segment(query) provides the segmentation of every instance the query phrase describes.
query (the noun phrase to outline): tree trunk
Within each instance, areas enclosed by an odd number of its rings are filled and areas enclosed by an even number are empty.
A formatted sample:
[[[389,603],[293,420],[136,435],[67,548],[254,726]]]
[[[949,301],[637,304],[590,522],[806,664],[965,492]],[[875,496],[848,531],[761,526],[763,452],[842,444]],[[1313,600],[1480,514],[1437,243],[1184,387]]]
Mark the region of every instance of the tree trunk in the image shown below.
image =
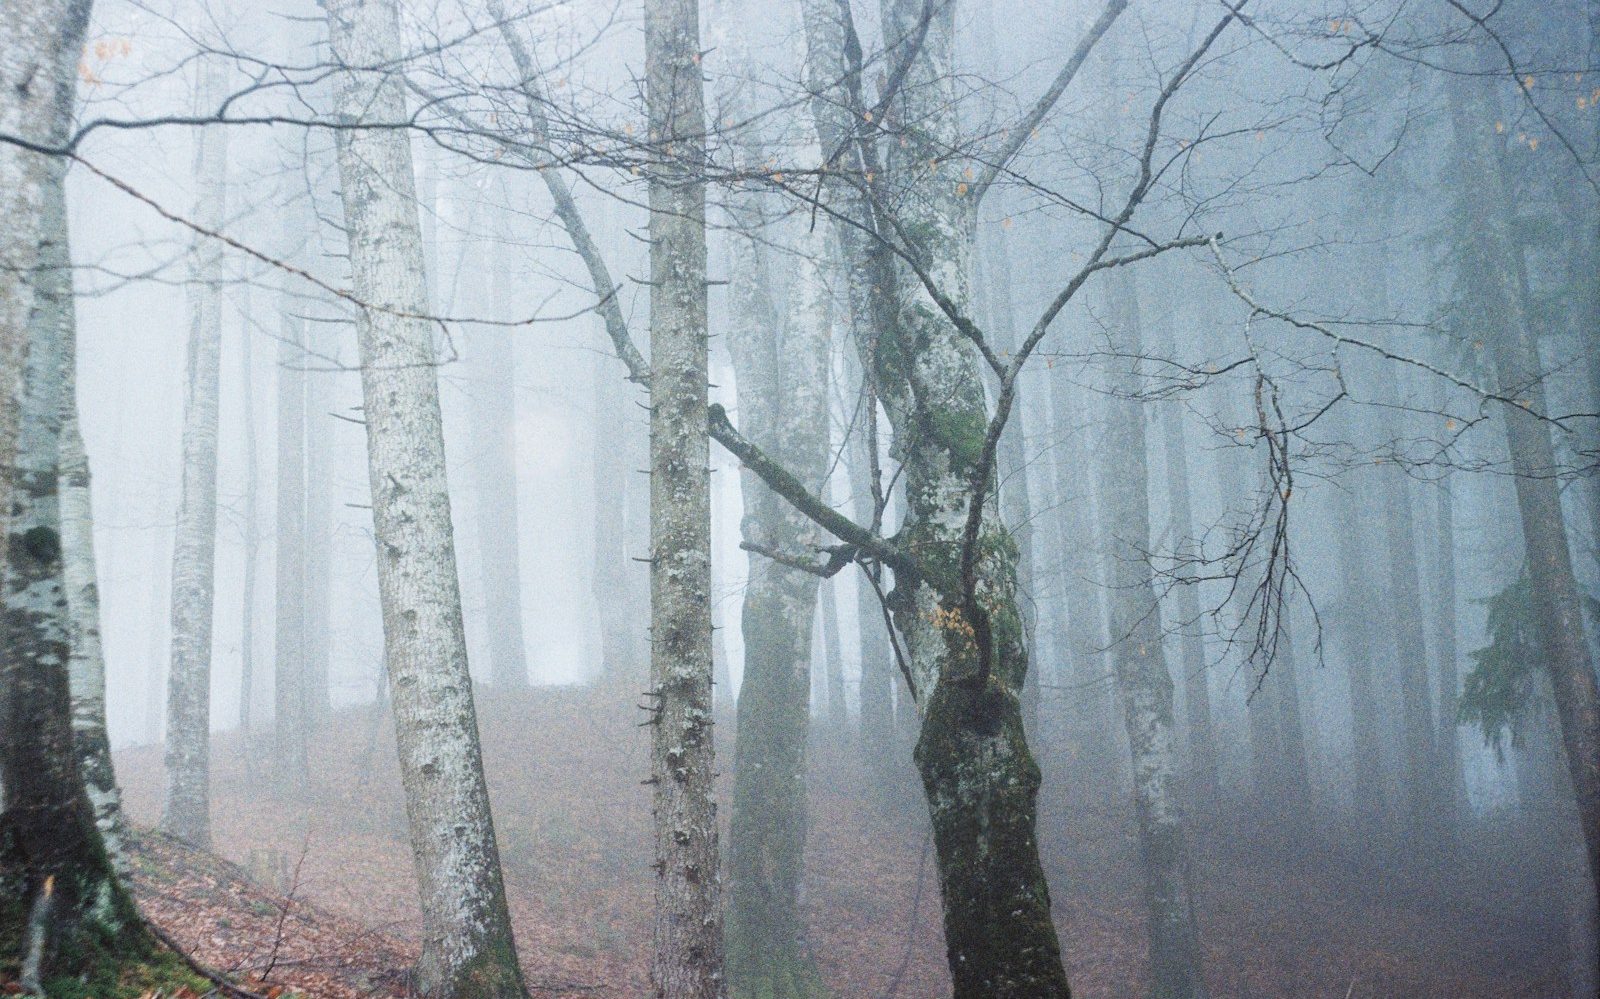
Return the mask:
[[[253,771],[256,756],[247,739],[251,732],[255,655],[256,589],[260,542],[257,498],[259,485],[253,364],[254,340],[252,328],[246,323],[241,332],[241,396],[245,445],[246,483],[243,501],[243,550],[244,563],[241,616],[241,651],[239,727],[246,740],[246,767]],[[249,289],[246,285],[243,312],[247,317],[253,315],[249,305]]]
[[[277,791],[294,797],[305,791],[308,780],[307,748],[310,738],[310,686],[307,675],[306,566],[307,541],[305,507],[306,491],[306,366],[310,360],[305,348],[306,322],[298,313],[303,308],[286,287],[279,292],[279,319],[277,389],[276,506],[273,771]]]
[[[1467,176],[1476,182],[1470,194],[1470,237],[1465,243],[1468,284],[1481,296],[1484,312],[1494,327],[1484,330],[1498,393],[1518,401],[1516,405],[1501,405],[1511,460],[1536,618],[1540,633],[1593,884],[1600,901],[1600,696],[1586,639],[1580,599],[1567,539],[1550,430],[1537,414],[1545,412],[1542,368],[1534,331],[1522,307],[1509,215],[1512,204],[1489,124],[1493,117],[1472,114],[1469,103],[1488,108],[1483,89],[1473,93],[1468,82],[1458,80],[1452,90],[1451,108],[1457,148]]]
[[[520,997],[525,995],[511,934],[479,744],[455,563],[435,360],[427,314],[428,304],[409,141],[394,125],[407,120],[402,81],[388,69],[401,55],[398,15],[393,0],[331,0],[326,4],[333,55],[341,67],[336,108],[347,126],[337,132],[339,167],[354,291],[363,303],[357,322],[385,653],[423,922],[419,985],[425,994],[447,997]]]
[[[1107,435],[1102,452],[1100,480],[1106,519],[1118,525],[1111,560],[1112,656],[1132,760],[1134,800],[1145,876],[1153,995],[1169,999],[1197,999],[1206,995],[1181,807],[1178,798],[1172,680],[1165,657],[1156,589],[1146,554],[1150,549],[1148,475],[1141,378],[1136,359],[1142,356],[1138,290],[1128,270],[1120,269],[1109,279],[1110,355],[1116,358],[1107,372]]]
[[[667,159],[650,174],[651,490],[652,748],[653,811],[655,823],[656,899],[651,979],[656,999],[716,999],[724,994],[716,809],[713,794],[714,766],[710,595],[710,522],[705,203],[703,172],[705,122],[697,0],[647,0],[645,7],[646,90],[649,132]]]
[[[911,274],[851,226],[839,226],[859,329],[869,336],[856,347],[888,413],[904,469],[905,515],[896,541],[920,556],[921,578],[896,578],[891,598],[922,719],[915,755],[928,803],[939,869],[948,962],[957,999],[1066,996],[1068,988],[1036,844],[1036,804],[1040,775],[1025,738],[1020,697],[1028,666],[1015,590],[1017,549],[990,502],[981,531],[978,592],[992,624],[987,676],[981,676],[958,563],[973,476],[988,418],[976,354]],[[925,3],[906,0],[886,5],[883,34],[905,46],[920,37],[892,112],[907,127],[884,181],[897,190],[902,231],[918,234],[914,252],[944,279],[942,291],[962,309],[969,300],[972,226],[963,197],[959,161],[940,160],[954,142],[953,4],[936,8],[922,30]],[[830,151],[856,132],[849,96],[844,93],[846,37],[840,6],[820,0],[803,3],[815,124],[822,148]],[[870,221],[870,208],[849,184],[833,182],[827,192],[862,225]]]
[[[826,673],[828,718],[830,728],[837,734],[844,734],[848,727],[848,706],[843,671],[841,639],[839,631],[838,604],[835,584],[830,581],[821,584],[820,591],[822,636],[824,647],[823,659]]]
[[[490,660],[490,683],[499,689],[526,689],[529,683],[523,635],[517,497],[516,408],[514,330],[502,327],[480,327],[469,334],[477,378],[469,397],[474,445],[472,459],[480,543],[480,572],[486,606]],[[505,252],[496,247],[489,265],[489,300],[498,312],[504,312],[512,289]]]
[[[806,754],[810,708],[812,647],[819,578],[757,554],[752,557],[743,606],[744,676],[740,691],[729,855],[730,891],[726,937],[729,994],[736,999],[801,999],[822,994],[822,982],[807,950],[798,906],[807,829]],[[763,240],[771,238],[759,193],[737,192],[731,209],[735,232],[730,243],[732,327],[727,340],[734,367],[741,432],[784,464],[809,490],[824,495],[828,471],[828,400],[831,320],[820,268],[824,249],[820,234],[807,232],[794,253],[787,314],[781,323],[770,293],[774,281]],[[804,556],[822,539],[818,527],[746,469],[741,475],[745,514],[741,527],[745,542]],[[741,162],[756,170],[765,157],[759,142],[745,136],[740,143]],[[725,95],[721,112],[742,120],[746,115],[732,110],[737,94]],[[843,693],[828,683],[829,708],[843,707]]]
[[[71,602],[64,585],[60,482],[63,420],[71,410],[70,382],[75,344],[67,236],[65,162],[7,149],[0,151],[0,200],[7,212],[7,235],[0,250],[0,344],[8,375],[0,394],[0,462],[6,511],[3,634],[7,653],[0,663],[0,961],[20,966],[23,990],[41,994],[45,981],[72,981],[148,953],[152,943],[129,896],[122,889],[97,827],[75,738],[70,672]],[[72,119],[77,63],[90,13],[89,2],[45,2],[0,8],[0,130],[52,145],[64,141]],[[85,553],[76,544],[72,558],[81,565]]]
[[[1189,580],[1175,587],[1168,609],[1169,628],[1177,631],[1185,697],[1190,803],[1196,811],[1214,811],[1219,803],[1220,786],[1217,753],[1211,715],[1209,682],[1198,584]],[[1165,465],[1167,497],[1171,520],[1169,534],[1175,552],[1191,556],[1198,542],[1194,530],[1189,468],[1182,407],[1172,401],[1158,406]],[[1156,356],[1177,361],[1171,326],[1162,322],[1157,331]]]
[[[189,253],[189,329],[182,443],[182,486],[174,539],[171,610],[171,664],[169,668],[165,759],[167,783],[161,829],[200,848],[210,848],[209,787],[210,698],[215,559],[222,271],[221,242],[195,233]],[[218,125],[195,130],[194,172],[197,191],[193,218],[207,230],[218,232],[226,220],[227,131]],[[224,87],[220,66],[207,62],[198,106],[207,114]]]

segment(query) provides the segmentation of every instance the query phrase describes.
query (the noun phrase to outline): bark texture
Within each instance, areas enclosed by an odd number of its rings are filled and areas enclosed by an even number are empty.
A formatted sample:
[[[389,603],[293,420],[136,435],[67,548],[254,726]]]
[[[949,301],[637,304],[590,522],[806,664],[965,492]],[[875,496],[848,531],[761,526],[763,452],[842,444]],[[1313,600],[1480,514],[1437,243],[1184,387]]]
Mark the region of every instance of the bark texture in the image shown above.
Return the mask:
[[[397,11],[393,0],[329,0],[327,11],[333,53],[340,66],[336,108],[346,127],[338,131],[338,159],[354,289],[363,304],[357,324],[385,653],[396,724],[396,739],[423,917],[423,946],[417,974],[422,992],[443,997],[519,997],[525,994],[510,928],[476,725],[455,563],[434,350],[426,316],[428,305],[409,139],[392,125],[406,120],[404,91],[392,68],[402,55]]]
[[[650,320],[652,691],[655,700],[651,750],[656,869],[656,899],[651,980],[656,999],[715,999],[725,994],[714,773],[710,588],[710,521],[705,203],[703,171],[705,117],[697,0],[647,0],[645,5],[646,87],[649,133],[663,155],[649,182]]]
[[[0,202],[6,210],[6,234],[0,245],[0,339],[6,377],[0,397],[0,467],[4,468],[6,512],[3,621],[4,655],[0,660],[0,942],[0,961],[21,966],[21,987],[32,992],[150,952],[151,941],[103,846],[75,744],[69,659],[72,628],[65,585],[59,489],[62,421],[69,411],[74,336],[66,221],[65,164],[7,147],[0,154]],[[10,4],[0,10],[0,129],[46,145],[62,143],[72,122],[77,63],[89,17],[89,2]]]

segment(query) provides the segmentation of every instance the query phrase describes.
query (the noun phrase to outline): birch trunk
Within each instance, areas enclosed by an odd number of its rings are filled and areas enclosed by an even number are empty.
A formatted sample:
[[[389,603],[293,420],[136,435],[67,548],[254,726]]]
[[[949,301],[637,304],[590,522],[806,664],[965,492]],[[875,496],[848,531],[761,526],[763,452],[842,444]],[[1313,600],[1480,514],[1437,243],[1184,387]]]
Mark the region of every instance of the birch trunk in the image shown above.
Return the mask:
[[[171,610],[171,656],[168,680],[165,761],[167,783],[161,830],[198,847],[210,847],[209,785],[210,697],[217,502],[216,493],[222,281],[221,242],[195,233],[189,252],[189,330],[182,441],[182,485],[174,539]],[[199,225],[216,233],[225,223],[226,131],[222,126],[206,126],[195,131],[194,174],[197,194],[192,215]],[[205,65],[199,107],[207,113],[224,86],[220,66]]]
[[[393,0],[330,0],[326,5],[333,54],[340,67],[336,108],[346,126],[337,132],[338,159],[354,291],[364,304],[357,323],[380,597],[397,744],[423,919],[423,943],[418,973],[421,992],[441,997],[521,997],[525,995],[512,938],[479,746],[455,563],[435,360],[427,314],[428,304],[409,140],[395,125],[408,120],[401,81],[391,69],[402,54],[397,10]]]
[[[1551,473],[1557,466],[1548,426],[1535,414],[1545,412],[1542,368],[1535,333],[1522,307],[1510,221],[1513,203],[1489,124],[1493,115],[1472,115],[1468,104],[1487,107],[1483,91],[1469,91],[1469,84],[1458,80],[1450,93],[1456,148],[1471,184],[1468,195],[1473,199],[1466,267],[1470,284],[1481,297],[1491,328],[1483,330],[1498,392],[1519,401],[1517,406],[1500,406],[1512,462],[1527,564],[1563,746],[1589,865],[1589,876],[1600,901],[1600,695],[1586,639],[1581,604],[1566,533],[1558,479]]]
[[[1116,548],[1111,557],[1112,656],[1132,761],[1134,801],[1145,874],[1153,995],[1169,999],[1197,999],[1206,995],[1184,828],[1178,797],[1172,679],[1165,658],[1155,586],[1145,552],[1150,551],[1148,476],[1141,378],[1134,359],[1143,356],[1136,286],[1126,270],[1117,270],[1110,281],[1111,357],[1130,359],[1108,369],[1107,434],[1101,464],[1102,509],[1117,526]]]
[[[0,204],[6,210],[6,237],[0,241],[0,357],[6,376],[0,394],[0,464],[5,510],[3,636],[7,653],[0,663],[0,961],[20,967],[22,989],[41,993],[44,979],[90,973],[99,962],[117,962],[147,953],[151,944],[135,907],[120,885],[96,825],[75,737],[70,670],[71,612],[64,581],[60,488],[62,420],[69,412],[74,339],[64,182],[66,161],[23,152],[9,144],[0,153]],[[50,146],[64,142],[72,121],[76,67],[91,9],[88,2],[45,2],[0,8],[0,129]]]
[[[714,776],[710,578],[710,522],[705,201],[703,170],[705,121],[697,0],[647,0],[645,7],[646,92],[649,132],[665,160],[651,172],[649,187],[651,394],[651,683],[655,700],[652,730],[652,770],[656,876],[652,986],[656,999],[717,999],[725,994]]]
[[[61,432],[59,476],[63,577],[69,614],[70,644],[69,674],[72,708],[72,726],[78,764],[105,850],[120,873],[126,873],[128,836],[107,733],[105,664],[100,627],[100,609],[94,548],[89,465],[80,430],[73,363],[73,341],[68,340],[65,420]],[[75,337],[76,330],[70,294],[63,301],[62,335]],[[64,266],[71,266],[64,241],[59,247]]]

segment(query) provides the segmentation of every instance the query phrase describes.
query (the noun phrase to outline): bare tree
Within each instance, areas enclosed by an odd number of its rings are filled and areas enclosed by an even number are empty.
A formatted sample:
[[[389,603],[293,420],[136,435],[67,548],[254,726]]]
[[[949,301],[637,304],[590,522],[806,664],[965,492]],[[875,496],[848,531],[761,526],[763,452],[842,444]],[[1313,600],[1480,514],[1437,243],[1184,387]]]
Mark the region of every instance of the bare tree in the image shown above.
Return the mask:
[[[439,398],[410,147],[406,134],[392,126],[406,120],[404,90],[393,68],[401,53],[398,13],[393,0],[333,0],[326,4],[332,51],[340,70],[336,97],[338,162],[354,289],[362,304],[357,326],[387,672],[394,706],[397,743],[424,926],[419,978],[423,992],[444,997],[519,997],[525,994],[511,931],[477,732],[453,545]]]

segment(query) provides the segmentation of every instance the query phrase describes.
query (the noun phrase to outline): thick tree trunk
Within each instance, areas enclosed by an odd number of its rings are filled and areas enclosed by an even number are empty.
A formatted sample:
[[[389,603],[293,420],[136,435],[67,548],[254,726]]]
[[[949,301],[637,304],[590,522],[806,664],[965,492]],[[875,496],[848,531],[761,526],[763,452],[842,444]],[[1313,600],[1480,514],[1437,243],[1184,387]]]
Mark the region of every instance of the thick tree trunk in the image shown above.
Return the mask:
[[[651,980],[656,999],[716,999],[724,994],[716,809],[713,794],[714,767],[710,593],[710,521],[705,202],[703,171],[705,116],[696,0],[647,0],[645,7],[646,80],[649,132],[667,160],[651,172],[649,188],[651,379],[651,681],[655,700],[652,730],[652,769],[656,870],[656,902]]]
[[[336,108],[348,126],[337,133],[341,185],[355,294],[364,302],[357,323],[385,652],[423,921],[419,984],[425,994],[447,997],[520,997],[525,995],[511,932],[478,740],[454,553],[434,350],[425,314],[428,304],[409,141],[394,125],[407,120],[402,83],[389,69],[401,55],[398,16],[393,0],[331,0],[326,5],[334,57],[346,70],[340,75]]]
[[[1178,794],[1172,678],[1166,662],[1154,579],[1144,553],[1150,551],[1148,476],[1141,379],[1134,360],[1118,360],[1107,373],[1109,427],[1101,457],[1102,511],[1117,525],[1111,557],[1112,656],[1132,760],[1134,801],[1145,873],[1153,994],[1167,999],[1197,999],[1206,995],[1184,828]],[[1115,358],[1136,359],[1142,355],[1138,290],[1127,270],[1118,270],[1109,281],[1110,353]]]
[[[0,394],[0,468],[4,469],[5,532],[3,634],[6,652],[0,664],[0,961],[20,966],[23,990],[40,993],[46,980],[94,973],[98,966],[148,954],[151,944],[136,909],[120,885],[96,825],[75,736],[70,672],[71,602],[65,589],[60,494],[63,419],[70,411],[74,337],[67,235],[64,160],[49,160],[9,148],[0,151],[0,204],[6,209],[7,231],[0,252],[0,344],[7,376]],[[0,8],[0,129],[47,144],[63,142],[72,119],[76,67],[90,12],[89,2],[45,2]],[[81,565],[85,553],[79,544],[72,557]]]
[[[181,498],[176,520],[172,573],[171,624],[171,663],[168,677],[167,726],[165,756],[167,784],[161,829],[202,849],[210,846],[209,785],[210,697],[216,530],[220,347],[221,343],[222,254],[219,240],[196,234],[190,249],[188,353],[184,400]],[[207,126],[195,131],[194,173],[197,191],[193,218],[209,231],[219,231],[225,220],[226,130],[219,126]],[[207,112],[223,86],[220,67],[207,64],[199,106]]]
[[[992,645],[985,677],[966,615],[959,560],[970,489],[988,418],[977,356],[906,267],[888,265],[881,248],[842,225],[852,308],[856,311],[863,364],[886,407],[904,469],[905,513],[897,541],[920,556],[921,579],[896,578],[891,598],[923,720],[915,751],[932,822],[943,902],[947,955],[956,997],[1059,997],[1069,994],[1036,842],[1036,802],[1040,777],[1024,733],[1020,697],[1028,666],[1015,590],[1017,550],[990,503],[981,534],[978,594],[991,619]],[[905,0],[885,5],[884,32],[901,51],[920,39],[893,112],[905,128],[885,180],[897,191],[902,230],[918,236],[914,251],[941,280],[943,293],[964,309],[969,299],[972,229],[956,161],[942,160],[953,142],[953,4],[936,7],[924,27],[925,3]],[[815,124],[823,150],[837,148],[856,132],[845,82],[845,29],[838,4],[809,0],[803,6]],[[872,210],[849,184],[832,183],[835,207],[866,223]]]
[[[61,432],[59,476],[63,579],[70,618],[70,647],[69,674],[72,708],[72,727],[79,768],[105,849],[119,871],[126,871],[127,830],[114,770],[106,724],[106,683],[94,546],[89,466],[80,430],[71,344],[69,340],[65,419]],[[71,296],[63,296],[61,331],[76,336]],[[71,266],[64,241],[58,248],[62,266]]]
[[[1542,369],[1535,333],[1523,309],[1511,234],[1509,190],[1490,126],[1493,117],[1471,114],[1475,96],[1468,82],[1458,81],[1452,89],[1451,107],[1459,158],[1475,185],[1466,263],[1470,284],[1482,298],[1485,316],[1498,327],[1485,330],[1497,390],[1518,404],[1501,406],[1512,464],[1534,605],[1564,748],[1597,901],[1600,897],[1600,696],[1585,634],[1580,595],[1574,575],[1549,428],[1537,414],[1545,412]]]

